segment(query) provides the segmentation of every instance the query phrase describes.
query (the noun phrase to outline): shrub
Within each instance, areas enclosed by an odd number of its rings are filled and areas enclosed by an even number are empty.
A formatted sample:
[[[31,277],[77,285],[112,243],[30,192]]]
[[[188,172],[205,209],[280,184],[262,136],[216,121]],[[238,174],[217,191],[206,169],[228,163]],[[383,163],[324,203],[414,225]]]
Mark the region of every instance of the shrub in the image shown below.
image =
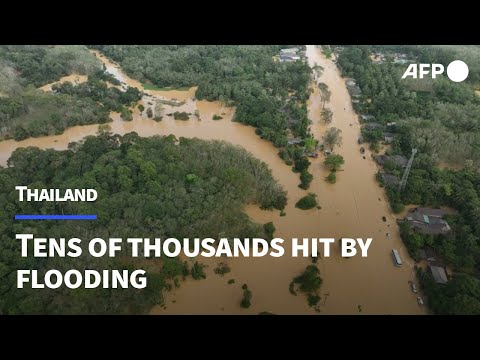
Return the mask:
[[[308,170],[303,170],[300,175],[301,185],[300,183],[299,187],[305,190],[309,188],[310,184],[313,179],[313,175],[308,172]]]
[[[310,193],[306,196],[305,196],[298,201],[295,206],[296,207],[300,209],[305,210],[313,208],[317,206],[316,196],[314,193]]]
[[[224,262],[220,263],[219,263],[217,267],[213,270],[215,274],[222,276],[225,274],[230,272],[231,270],[227,263],[222,263]]]
[[[263,225],[263,227],[265,232],[267,236],[268,241],[269,240],[273,239],[275,230],[276,230],[274,225],[273,222],[269,222]]]
[[[200,263],[196,261],[193,266],[191,272],[193,279],[197,280],[206,278],[206,275],[204,271],[205,265]]]
[[[400,213],[404,210],[405,206],[401,203],[397,202],[393,203],[392,203],[391,207],[393,212],[396,214]]]
[[[249,290],[247,285],[245,283],[242,287],[243,291],[244,289],[243,295],[242,302],[241,300],[240,306],[243,308],[249,308],[251,305],[252,292]]]
[[[335,172],[331,172],[325,179],[328,183],[335,184],[336,182],[336,174]]]
[[[177,120],[189,120],[189,117],[188,113],[184,112],[174,112],[174,119]]]

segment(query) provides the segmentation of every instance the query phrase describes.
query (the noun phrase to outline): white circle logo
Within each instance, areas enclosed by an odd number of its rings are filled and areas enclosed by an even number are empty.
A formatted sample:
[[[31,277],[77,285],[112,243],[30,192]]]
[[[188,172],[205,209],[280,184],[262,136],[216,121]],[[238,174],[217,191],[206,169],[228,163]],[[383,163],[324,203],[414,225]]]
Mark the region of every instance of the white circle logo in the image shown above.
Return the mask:
[[[450,63],[447,68],[447,75],[450,79],[451,80],[455,82],[461,82],[465,80],[468,76],[469,72],[469,69],[466,63],[460,60],[455,60]]]

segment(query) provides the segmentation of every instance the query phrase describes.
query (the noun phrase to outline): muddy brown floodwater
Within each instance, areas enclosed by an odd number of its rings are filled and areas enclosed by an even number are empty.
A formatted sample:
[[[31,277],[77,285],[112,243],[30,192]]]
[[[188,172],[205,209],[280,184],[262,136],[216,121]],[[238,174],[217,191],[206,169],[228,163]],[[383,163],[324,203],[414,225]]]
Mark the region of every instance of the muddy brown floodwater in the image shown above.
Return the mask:
[[[223,140],[243,147],[269,166],[273,175],[289,194],[285,217],[280,217],[279,212],[263,211],[253,204],[246,207],[247,214],[257,223],[274,222],[277,236],[286,239],[285,256],[278,258],[254,258],[212,259],[202,258],[197,260],[208,265],[206,280],[186,279],[179,288],[165,294],[165,307],[157,306],[151,310],[151,314],[255,314],[266,311],[276,314],[315,314],[302,294],[294,296],[289,293],[289,282],[310,264],[310,259],[289,257],[290,241],[291,237],[352,237],[373,238],[367,258],[356,257],[347,259],[340,257],[338,245],[332,248],[332,257],[319,260],[319,268],[324,281],[321,290],[321,314],[358,314],[360,308],[362,314],[422,314],[425,310],[417,304],[416,297],[410,290],[408,281],[415,280],[412,261],[401,241],[394,217],[390,211],[383,191],[375,181],[376,166],[367,150],[363,160],[357,143],[360,127],[343,80],[333,62],[327,60],[315,46],[307,45],[307,56],[310,66],[317,64],[325,68],[319,80],[327,84],[332,93],[328,106],[333,112],[332,125],[342,130],[343,145],[334,151],[345,157],[344,170],[337,173],[337,184],[331,185],[323,180],[328,173],[323,165],[323,156],[312,160],[311,170],[314,179],[308,191],[298,188],[299,178],[278,156],[278,150],[270,143],[255,136],[254,128],[231,122],[235,110],[223,107],[219,102],[193,101],[195,88],[185,91],[148,91],[142,102],[147,106],[158,98],[186,101],[181,107],[165,106],[163,121],[155,122],[135,109],[133,122],[123,122],[117,114],[112,113],[112,131],[119,134],[135,131],[141,136],[168,135]],[[5,165],[14,148],[30,146],[45,148],[66,149],[68,143],[96,133],[98,125],[70,127],[62,135],[28,139],[18,142],[12,140],[0,142],[0,165]],[[320,140],[327,127],[320,121],[321,97],[315,86],[308,105],[312,133]],[[117,65],[95,51],[96,56],[105,64],[107,70],[127,85],[143,89],[141,84],[125,75]],[[316,192],[321,208],[305,211],[294,208],[295,203],[308,192]],[[239,305],[242,295],[241,287],[245,282],[252,292],[252,307],[243,310]],[[187,111],[193,114],[197,109],[201,121],[194,116],[188,121],[177,121],[165,114],[175,111]],[[214,274],[213,269],[221,261],[229,263],[232,271],[223,277]],[[402,267],[394,267],[391,255],[392,248],[398,249],[404,262]],[[224,119],[217,121],[212,120],[213,114],[222,115]],[[228,279],[235,279],[235,284],[227,284]],[[384,215],[388,222],[381,221]]]
[[[57,81],[40,87],[40,89],[46,91],[50,91],[52,90],[52,86],[56,84],[60,84],[66,82],[70,82],[74,84],[79,84],[87,81],[88,77],[89,76],[76,74],[70,74],[72,75],[65,76],[61,78]]]

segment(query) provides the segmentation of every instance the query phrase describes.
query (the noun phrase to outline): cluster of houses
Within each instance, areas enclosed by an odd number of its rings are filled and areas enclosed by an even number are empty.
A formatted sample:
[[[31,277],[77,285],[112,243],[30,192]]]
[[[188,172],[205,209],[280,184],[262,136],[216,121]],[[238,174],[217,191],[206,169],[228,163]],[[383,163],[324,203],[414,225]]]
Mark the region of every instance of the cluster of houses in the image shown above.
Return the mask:
[[[410,210],[403,220],[398,220],[399,223],[408,223],[417,233],[434,235],[446,234],[450,231],[450,227],[444,217],[448,213],[445,210],[420,207]],[[428,263],[428,268],[433,278],[437,283],[444,284],[448,282],[447,272],[444,266],[435,252],[430,246],[420,250],[417,255],[420,260],[426,260]],[[381,130],[384,144],[391,144],[395,139],[396,134],[394,132],[396,122],[391,122],[384,124],[378,123],[373,115],[360,114],[360,121],[363,127],[372,130]],[[373,157],[379,165],[384,166],[389,163],[402,171],[407,167],[408,162],[408,158],[402,155],[377,155]],[[372,62],[379,64],[383,63],[390,59],[395,63],[400,64],[404,64],[415,60],[410,60],[406,54],[395,53],[391,54],[376,53],[371,56]],[[362,93],[354,78],[347,78],[346,83],[347,89],[352,99],[352,104],[360,103],[360,98]],[[398,176],[392,173],[384,172],[380,172],[381,176],[385,185],[389,187],[398,187],[400,182]],[[358,140],[359,144],[363,143],[363,139],[361,136]]]
[[[359,116],[364,128],[371,130],[378,129],[382,131],[382,136],[384,144],[390,144],[395,140],[396,134],[391,130],[396,124],[396,122],[390,122],[385,125],[375,122],[375,117],[371,115],[363,115],[363,114]]]
[[[419,233],[433,235],[444,235],[450,232],[450,226],[444,218],[449,212],[445,210],[422,207],[418,207],[408,211],[408,212],[403,220],[398,220],[398,223],[406,223]],[[416,256],[421,260],[427,261],[429,270],[435,282],[442,284],[446,284],[448,280],[447,272],[445,267],[432,247],[428,246],[419,250]]]
[[[322,150],[323,147],[321,145],[317,145],[314,150],[315,151],[308,152],[305,150],[304,149],[304,154],[309,157],[313,158],[317,158],[319,156],[317,152],[317,151]],[[295,137],[297,138],[292,138],[288,140],[288,144],[291,145],[302,145],[304,141],[305,140],[300,137]],[[325,156],[326,155],[330,154],[330,152],[325,152]]]
[[[300,54],[300,49],[298,48],[287,48],[285,49],[281,49],[279,56],[279,61],[282,62],[292,62],[297,61],[301,59]]]
[[[412,62],[416,61],[415,60],[408,57],[408,55],[403,53],[398,53],[386,54],[379,52],[378,52],[371,55],[370,58],[374,64],[382,64],[386,62],[388,58],[392,59],[392,62],[396,64],[404,64]]]

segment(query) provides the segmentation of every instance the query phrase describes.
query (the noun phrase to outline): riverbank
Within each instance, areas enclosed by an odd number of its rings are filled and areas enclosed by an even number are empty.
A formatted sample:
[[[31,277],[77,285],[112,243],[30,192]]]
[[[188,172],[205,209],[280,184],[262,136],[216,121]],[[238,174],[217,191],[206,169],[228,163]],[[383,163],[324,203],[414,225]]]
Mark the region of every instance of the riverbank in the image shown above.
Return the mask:
[[[272,220],[276,228],[275,236],[288,240],[294,237],[373,237],[368,258],[341,259],[338,247],[334,247],[332,257],[319,260],[320,274],[324,281],[321,291],[321,314],[358,314],[360,309],[365,314],[419,314],[423,313],[408,285],[408,281],[414,280],[413,264],[402,244],[395,221],[382,190],[375,181],[376,166],[367,150],[366,159],[361,156],[357,142],[360,127],[344,82],[332,61],[324,58],[319,49],[310,44],[307,48],[307,56],[310,66],[319,65],[325,68],[320,80],[328,85],[332,93],[329,105],[333,112],[332,125],[342,130],[343,145],[335,151],[345,157],[344,171],[338,173],[336,185],[325,183],[324,178],[328,173],[323,164],[323,156],[313,160],[310,169],[314,179],[308,192],[298,188],[299,178],[278,156],[278,150],[270,143],[259,138],[252,127],[233,122],[234,109],[223,107],[219,102],[193,101],[195,87],[186,92],[145,90],[150,96],[185,101],[183,106],[172,111],[199,112],[200,121],[192,117],[187,121],[179,121],[167,116],[160,122],[155,122],[135,108],[132,122],[123,122],[117,113],[112,113],[112,131],[121,135],[135,130],[140,136],[167,135],[223,140],[243,147],[268,165],[273,175],[288,193],[288,203],[283,218],[276,212],[263,211],[254,205],[247,206],[246,211],[252,220],[261,224]],[[294,296],[289,293],[288,287],[293,278],[301,273],[311,260],[284,256],[280,258],[197,259],[208,266],[205,280],[187,279],[180,287],[166,294],[166,309],[159,306],[152,308],[152,314],[257,314],[263,311],[279,314],[315,314],[303,295]],[[34,146],[64,150],[70,142],[81,140],[84,136],[96,134],[98,125],[70,127],[62,135],[28,139],[18,142],[12,140],[0,142],[0,164],[4,165],[13,150],[19,147]],[[327,128],[320,120],[321,97],[318,91],[314,91],[308,103],[309,116],[313,123],[310,130],[319,140]],[[94,52],[116,78],[128,85],[144,90],[141,83],[125,75],[120,68],[98,53]],[[295,203],[309,192],[315,192],[322,208],[305,211],[295,208]],[[252,306],[243,310],[239,305],[242,295],[241,287],[245,282],[253,293]],[[227,261],[232,271],[222,278],[212,271],[220,261]],[[392,248],[398,249],[404,261],[404,267],[394,267],[390,253]],[[212,120],[213,114],[222,114],[223,120]],[[151,98],[146,97],[141,101],[146,107]],[[235,284],[228,284],[228,279],[235,279]],[[171,111],[166,105],[165,114]],[[382,221],[383,216],[387,216],[387,222]]]

